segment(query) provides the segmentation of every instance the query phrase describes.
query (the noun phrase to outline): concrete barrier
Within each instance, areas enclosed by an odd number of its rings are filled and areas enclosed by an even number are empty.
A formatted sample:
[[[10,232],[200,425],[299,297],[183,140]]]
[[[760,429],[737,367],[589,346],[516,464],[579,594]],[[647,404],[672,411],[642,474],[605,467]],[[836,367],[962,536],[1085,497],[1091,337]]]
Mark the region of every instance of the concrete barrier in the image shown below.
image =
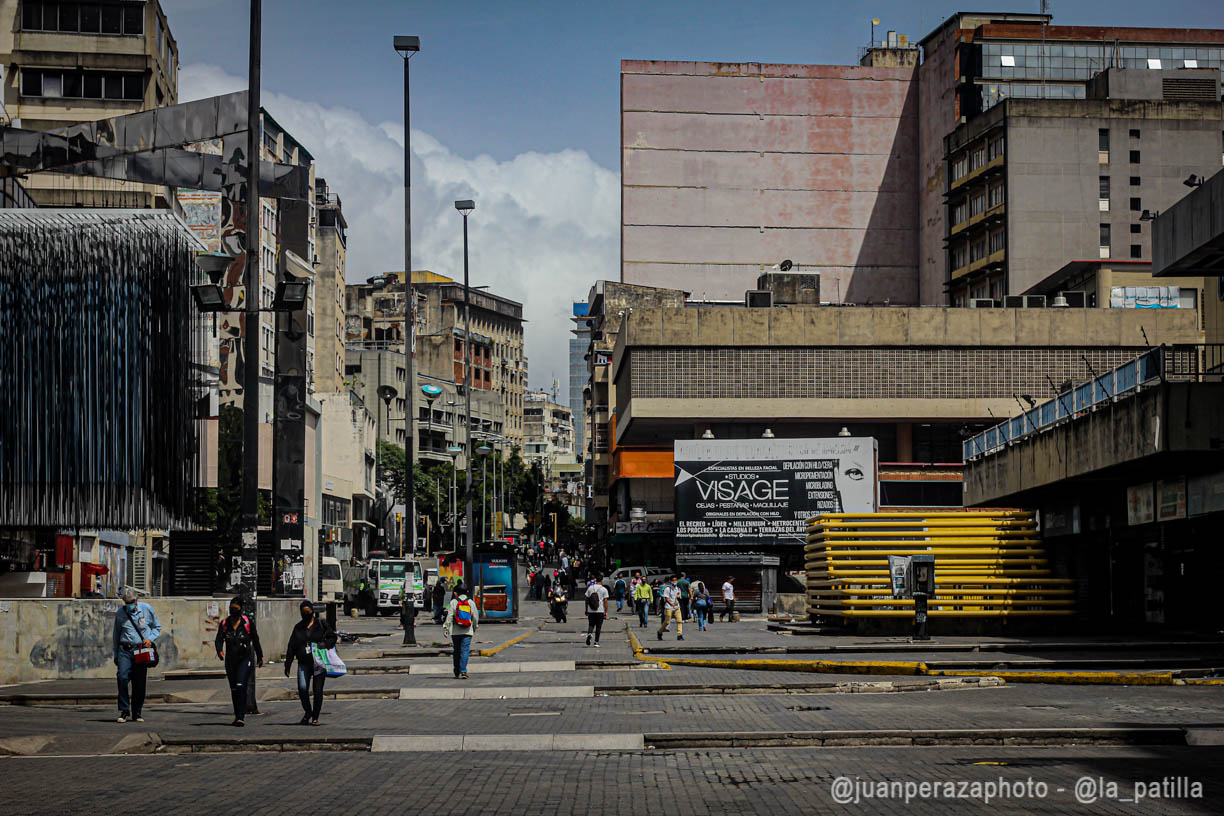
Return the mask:
[[[114,673],[112,645],[113,623],[121,602],[113,599],[0,598],[0,685],[51,679],[112,677]],[[161,661],[153,676],[167,670],[221,666],[215,655],[214,642],[219,622],[227,613],[228,598],[142,598],[151,604],[163,629],[157,643]],[[258,630],[266,659],[282,657],[292,627],[298,619],[298,599],[260,599],[257,603]]]

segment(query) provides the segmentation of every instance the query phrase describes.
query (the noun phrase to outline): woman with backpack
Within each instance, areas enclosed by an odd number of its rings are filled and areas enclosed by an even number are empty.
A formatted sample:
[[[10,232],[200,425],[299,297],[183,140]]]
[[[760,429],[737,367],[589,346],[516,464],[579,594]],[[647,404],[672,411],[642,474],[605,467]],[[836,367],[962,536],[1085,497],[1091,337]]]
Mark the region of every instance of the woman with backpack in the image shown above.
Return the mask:
[[[219,625],[215,645],[218,658],[224,661],[227,679],[230,687],[234,714],[234,726],[243,727],[247,704],[247,685],[252,680],[256,666],[262,667],[264,662],[262,649],[254,620],[243,613],[243,597],[237,596],[232,599],[229,605],[229,615]]]
[[[336,636],[324,619],[315,615],[312,603],[308,600],[304,600],[299,604],[301,620],[295,624],[287,643],[284,674],[288,678],[293,660],[298,660],[297,683],[299,697],[305,713],[299,724],[318,726],[321,711],[326,673],[322,671],[316,673],[312,650],[317,645],[325,649],[333,649],[336,643]],[[313,690],[313,705],[310,697]]]
[[[694,614],[700,631],[706,631],[708,617],[711,610],[711,598],[703,581],[695,580],[691,586]]]
[[[451,639],[453,648],[453,661],[454,675],[456,679],[468,679],[467,666],[473,636],[478,626],[478,614],[475,603],[469,598],[461,581],[455,585],[444,626],[444,635]]]

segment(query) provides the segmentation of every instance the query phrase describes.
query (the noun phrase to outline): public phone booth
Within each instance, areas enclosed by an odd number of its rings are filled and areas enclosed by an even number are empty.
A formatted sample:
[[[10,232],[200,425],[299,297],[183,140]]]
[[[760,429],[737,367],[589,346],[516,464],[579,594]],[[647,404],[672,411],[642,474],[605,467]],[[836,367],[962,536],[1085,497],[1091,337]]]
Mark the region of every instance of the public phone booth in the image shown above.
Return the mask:
[[[487,541],[474,545],[474,563],[472,569],[472,589],[481,617],[481,622],[503,622],[514,623],[518,621],[519,575],[517,549],[513,544],[503,541]]]

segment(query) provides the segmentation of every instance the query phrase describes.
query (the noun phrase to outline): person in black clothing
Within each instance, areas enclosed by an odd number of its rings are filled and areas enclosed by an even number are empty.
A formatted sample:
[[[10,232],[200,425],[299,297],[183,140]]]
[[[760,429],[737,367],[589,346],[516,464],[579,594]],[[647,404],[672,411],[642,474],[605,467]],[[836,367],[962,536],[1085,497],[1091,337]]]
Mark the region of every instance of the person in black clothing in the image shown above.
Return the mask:
[[[433,586],[432,591],[433,617],[435,623],[441,626],[446,610],[446,605],[445,601],[446,589],[445,580],[439,577]]]
[[[415,634],[415,620],[416,616],[415,597],[406,593],[401,593],[401,605],[400,616],[401,624],[404,630],[403,645],[417,645]]]
[[[289,677],[291,665],[296,658],[298,662],[297,683],[299,696],[305,713],[299,724],[318,726],[321,711],[326,674],[322,672],[316,673],[311,650],[315,643],[325,649],[335,648],[336,636],[324,619],[316,616],[310,600],[304,600],[300,605],[301,620],[293,627],[286,649],[285,662],[285,676]],[[313,706],[310,693],[313,689]]]
[[[234,726],[243,727],[247,707],[247,686],[253,678],[256,665],[262,667],[264,662],[262,649],[254,620],[243,613],[243,599],[235,596],[230,603],[228,616],[219,626],[215,643],[218,658],[224,661],[226,674],[230,687],[234,712]]]

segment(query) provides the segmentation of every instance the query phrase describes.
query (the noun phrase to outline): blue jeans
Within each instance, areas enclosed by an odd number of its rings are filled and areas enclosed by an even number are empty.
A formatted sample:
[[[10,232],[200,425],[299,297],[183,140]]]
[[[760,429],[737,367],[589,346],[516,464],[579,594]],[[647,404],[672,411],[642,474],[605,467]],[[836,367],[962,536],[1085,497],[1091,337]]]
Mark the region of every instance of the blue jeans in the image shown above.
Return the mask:
[[[452,635],[453,653],[453,661],[454,673],[457,678],[462,672],[466,674],[472,639],[472,635]]]
[[[121,648],[118,654],[117,668],[118,708],[120,712],[128,712],[134,717],[141,717],[146,694],[147,674],[149,668],[145,665],[134,665],[131,651]],[[131,698],[129,701],[129,680],[131,687]]]
[[[700,630],[704,630],[706,626],[706,619],[709,606],[703,602],[693,603],[693,609],[696,619],[697,624]]]
[[[305,713],[311,716],[313,720],[318,720],[321,712],[326,674],[322,673],[314,674],[314,661],[299,661],[297,671],[297,685],[300,701]],[[313,690],[313,702],[310,696]]]
[[[648,613],[650,602],[643,599],[636,599],[634,602],[636,606],[641,628],[648,626]]]

